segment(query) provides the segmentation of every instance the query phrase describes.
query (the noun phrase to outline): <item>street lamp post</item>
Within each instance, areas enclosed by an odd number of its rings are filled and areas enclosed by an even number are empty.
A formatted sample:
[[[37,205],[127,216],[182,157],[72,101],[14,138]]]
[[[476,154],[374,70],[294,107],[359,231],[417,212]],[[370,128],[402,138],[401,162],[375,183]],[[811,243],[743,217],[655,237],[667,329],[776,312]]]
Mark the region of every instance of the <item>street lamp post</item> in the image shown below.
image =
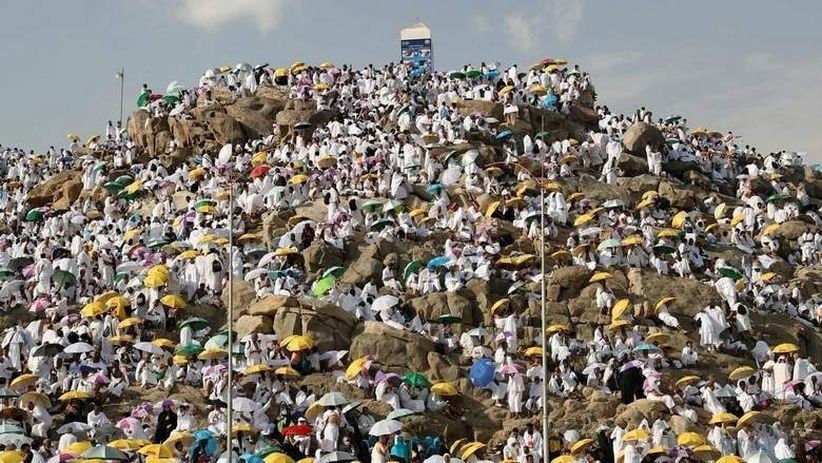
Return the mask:
[[[120,127],[122,127],[123,115],[124,93],[124,77],[125,79],[124,70],[123,66],[120,71],[115,75],[120,81],[120,100],[119,119]]]
[[[540,159],[541,167],[540,195],[541,245],[541,341],[543,350],[542,361],[543,374],[542,383],[542,394],[543,398],[542,407],[542,427],[543,449],[543,463],[549,463],[549,435],[547,400],[548,395],[547,378],[547,359],[546,320],[546,276],[545,253],[545,154],[543,149]],[[544,117],[543,115],[541,130],[544,131]]]
[[[228,306],[227,315],[228,335],[227,339],[228,347],[228,380],[227,403],[227,439],[228,463],[233,463],[232,435],[233,427],[233,345],[234,338],[233,329],[233,288],[234,270],[232,254],[233,250],[233,218],[234,204],[233,206],[234,187],[233,182],[229,181],[229,193],[228,200],[229,204],[228,223],[229,240],[228,247]]]

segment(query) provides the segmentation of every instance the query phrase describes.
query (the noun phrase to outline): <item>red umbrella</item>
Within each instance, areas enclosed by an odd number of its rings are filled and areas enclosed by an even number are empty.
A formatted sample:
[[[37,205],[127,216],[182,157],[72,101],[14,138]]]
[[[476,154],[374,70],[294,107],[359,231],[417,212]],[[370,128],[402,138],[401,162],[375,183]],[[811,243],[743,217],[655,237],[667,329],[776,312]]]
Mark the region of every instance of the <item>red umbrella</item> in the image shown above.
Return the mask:
[[[289,426],[282,429],[281,434],[284,436],[309,436],[312,431],[312,427],[309,425],[292,425],[294,426]]]
[[[270,166],[266,165],[259,165],[251,170],[250,176],[253,178],[261,177],[267,174],[267,173],[270,169]]]

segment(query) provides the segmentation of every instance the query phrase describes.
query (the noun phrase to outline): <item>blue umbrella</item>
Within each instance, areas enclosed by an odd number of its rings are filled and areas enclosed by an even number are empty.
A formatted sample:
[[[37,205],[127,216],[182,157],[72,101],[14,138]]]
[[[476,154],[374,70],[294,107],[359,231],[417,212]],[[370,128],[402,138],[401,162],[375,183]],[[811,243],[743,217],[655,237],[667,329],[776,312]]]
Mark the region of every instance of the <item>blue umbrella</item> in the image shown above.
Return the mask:
[[[505,129],[501,131],[495,136],[496,141],[497,140],[503,140],[509,138],[513,136],[513,132],[511,130]]]
[[[431,194],[436,194],[440,192],[444,187],[444,185],[440,183],[434,183],[427,186],[426,191]]]
[[[207,455],[212,455],[216,453],[217,449],[217,441],[211,432],[207,430],[197,430],[192,433],[195,439],[195,446],[201,441],[206,441],[205,451]],[[195,447],[193,445],[191,449],[193,451]]]
[[[646,351],[650,352],[653,351],[657,351],[660,349],[654,345],[644,342],[642,342],[640,343],[634,347],[633,352],[639,352]]]
[[[485,72],[485,77],[491,79],[499,76],[501,72],[497,69],[491,69]]]
[[[433,269],[439,267],[444,267],[450,263],[450,258],[443,256],[439,256],[430,260],[427,264],[428,269]]]
[[[484,387],[491,383],[494,377],[495,365],[490,359],[484,358],[475,362],[471,368],[469,374],[470,379],[473,385],[477,387]]]
[[[549,94],[544,97],[542,104],[544,108],[551,108],[555,107],[556,103],[558,102],[558,98],[553,94]]]
[[[249,463],[263,463],[263,459],[259,456],[254,454],[244,454],[240,457],[244,462]]]

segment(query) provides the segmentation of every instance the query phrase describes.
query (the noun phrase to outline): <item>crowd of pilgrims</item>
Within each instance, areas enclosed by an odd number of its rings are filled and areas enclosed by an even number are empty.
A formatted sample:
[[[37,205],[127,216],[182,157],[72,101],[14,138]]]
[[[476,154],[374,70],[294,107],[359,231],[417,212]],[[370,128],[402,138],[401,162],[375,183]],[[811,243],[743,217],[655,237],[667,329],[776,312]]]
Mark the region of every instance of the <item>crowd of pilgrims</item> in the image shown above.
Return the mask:
[[[734,134],[689,128],[683,117],[658,118],[645,108],[624,116],[597,105],[598,126],[580,140],[509,131],[528,106],[567,115],[583,96],[594,93],[589,74],[560,60],[547,60],[529,68],[488,64],[419,76],[403,64],[358,68],[296,63],[288,69],[245,65],[207,70],[193,89],[173,81],[161,94],[144,85],[137,108],[152,118],[191,118],[194,107],[217,104],[219,95],[248,96],[270,86],[336,116],[319,126],[303,124],[213,152],[176,138],[166,148],[191,147],[196,156],[172,169],[146,156],[119,123],[108,122],[105,135],[83,142],[73,133],[67,146],[42,153],[0,146],[0,279],[0,302],[6,315],[0,369],[0,444],[4,463],[84,460],[229,461],[289,462],[295,460],[385,462],[540,461],[547,447],[551,460],[637,463],[647,461],[816,461],[818,441],[795,441],[762,411],[786,405],[809,411],[822,406],[822,377],[800,345],[769,345],[751,321],[751,312],[781,314],[809,331],[818,329],[822,313],[818,296],[768,270],[779,260],[798,267],[820,264],[819,205],[790,174],[802,168],[803,157],[793,152],[759,153]],[[231,278],[251,283],[258,299],[271,295],[315,297],[340,307],[362,322],[382,323],[431,338],[440,352],[458,359],[474,388],[528,424],[511,432],[500,446],[404,433],[402,417],[437,412],[468,425],[453,383],[433,383],[420,373],[382,370],[379,357],[348,358],[348,351],[320,351],[310,337],[242,333],[229,350],[227,333],[201,318],[183,316],[190,305],[225,310],[220,297]],[[670,179],[664,167],[670,161],[691,162],[714,189],[693,211],[679,211],[654,190],[632,205],[617,197],[603,202],[561,188],[561,182],[586,177],[617,185],[623,135],[636,121],[655,125],[668,140],[659,149],[645,148],[649,174]],[[601,321],[585,339],[572,324],[551,324],[545,346],[524,331],[540,325],[517,309],[516,298],[541,298],[529,289],[542,278],[539,256],[516,251],[524,241],[539,254],[543,242],[550,255],[546,272],[573,264],[589,270]],[[387,240],[415,244],[435,238],[444,243],[436,258],[399,267],[385,266],[379,277],[359,285],[342,285],[340,267],[310,275],[300,253],[317,242],[339,249]],[[581,400],[584,387],[618,396],[625,405],[645,397],[659,406],[641,423],[615,422],[607,416],[594,436],[552,427],[550,436],[541,436],[543,397]],[[464,289],[472,279],[508,281],[508,297],[492,301],[489,326],[462,326],[460,316],[428,318],[402,303],[409,298]],[[672,294],[658,301],[633,301],[615,296],[612,270],[640,269],[697,281],[716,290],[719,300],[683,320],[688,294]],[[65,208],[31,207],[32,192],[49,177],[69,169],[80,170],[83,195]],[[326,374],[389,406],[395,415],[382,421],[359,401],[297,385],[302,375]],[[322,203],[322,217],[292,216],[286,233],[268,240],[251,228],[264,214]],[[705,354],[737,354],[741,368],[704,377],[693,375]],[[443,154],[441,148],[480,139],[494,145],[502,161],[489,167],[476,148]],[[461,110],[472,99],[501,104],[505,120]],[[801,218],[812,223],[792,242],[776,239],[781,224]],[[705,436],[676,435],[670,424],[675,416],[708,430]],[[160,390],[164,400],[144,404],[129,390]],[[234,398],[233,435],[227,438],[226,402],[230,388]],[[736,266],[707,252],[720,246],[740,256]],[[133,396],[135,407],[112,417],[105,411]],[[422,188],[432,198],[424,207],[405,207]],[[171,396],[184,387],[200,388],[203,398]],[[674,337],[688,337],[680,353],[666,344]],[[509,222],[517,234],[498,238],[501,222]],[[718,194],[723,185],[736,185],[736,199]],[[228,384],[228,352],[233,354],[234,384]],[[538,164],[538,176],[522,165]]]

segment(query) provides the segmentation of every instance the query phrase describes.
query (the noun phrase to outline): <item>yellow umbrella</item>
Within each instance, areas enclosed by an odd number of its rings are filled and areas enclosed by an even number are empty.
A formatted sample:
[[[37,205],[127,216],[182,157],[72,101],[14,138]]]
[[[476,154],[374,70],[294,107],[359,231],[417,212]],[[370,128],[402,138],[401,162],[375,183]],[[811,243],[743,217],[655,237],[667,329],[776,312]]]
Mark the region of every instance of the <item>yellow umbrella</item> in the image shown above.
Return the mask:
[[[542,348],[537,346],[533,347],[530,347],[525,350],[524,355],[526,357],[542,357],[544,353]]]
[[[40,376],[31,373],[27,373],[19,376],[12,380],[9,387],[13,389],[26,389],[27,387],[36,383]]]
[[[177,365],[184,365],[188,363],[188,361],[187,357],[180,355],[175,355],[173,358],[173,363]]]
[[[569,251],[565,250],[560,250],[550,254],[551,258],[558,261],[563,260],[569,259],[571,258],[571,254]]]
[[[328,155],[320,157],[317,161],[317,164],[322,168],[329,168],[334,166],[337,162],[337,160],[333,157],[329,155]]]
[[[160,274],[149,274],[144,280],[144,285],[150,288],[157,288],[162,286],[168,283],[168,276]]]
[[[748,377],[756,373],[755,369],[749,366],[743,366],[735,369],[730,373],[729,378],[730,380],[735,381],[744,378]]]
[[[676,297],[664,297],[658,301],[655,307],[655,312],[659,312],[662,307],[676,300]]]
[[[720,455],[721,453],[717,448],[709,444],[702,444],[693,448],[693,452],[699,456],[707,459],[714,455]]]
[[[568,197],[566,201],[569,202],[585,197],[584,193],[580,192],[575,192],[568,196]]]
[[[260,240],[261,238],[258,234],[254,233],[245,233],[238,238],[238,241],[241,243],[255,242]]]
[[[22,463],[25,457],[25,455],[20,451],[15,450],[6,451],[0,452],[0,463]]]
[[[490,311],[492,315],[496,313],[496,312],[511,301],[507,298],[503,298],[498,300],[491,306]]]
[[[187,302],[180,296],[176,294],[167,294],[160,299],[160,302],[164,305],[176,309],[182,309],[187,306]]]
[[[800,348],[796,344],[790,343],[784,343],[776,346],[772,351],[773,353],[778,354],[787,354],[801,351]]]
[[[626,246],[642,245],[644,243],[644,239],[642,236],[638,235],[633,235],[626,238],[621,241],[621,245]]]
[[[502,96],[507,94],[511,92],[515,89],[515,87],[511,85],[509,85],[504,87],[499,91],[499,95]]]
[[[569,332],[570,330],[567,325],[563,324],[552,324],[546,328],[546,333],[551,334],[553,334],[559,332]]]
[[[466,438],[461,438],[452,443],[449,449],[449,453],[453,455],[457,455],[460,453],[459,451],[463,445],[467,440]]]
[[[608,327],[609,330],[613,331],[626,326],[630,326],[630,322],[626,320],[622,319],[621,320],[617,320],[611,323]]]
[[[133,182],[132,183],[125,187],[125,191],[129,194],[135,194],[141,187],[143,183],[143,181],[138,179]]]
[[[439,395],[444,397],[448,397],[455,396],[459,394],[455,386],[446,382],[443,382],[432,385],[430,390],[435,393]]]
[[[288,74],[288,70],[284,68],[279,68],[275,70],[275,77],[283,77],[287,75]]]
[[[628,442],[637,441],[647,439],[650,437],[650,434],[645,430],[641,428],[636,428],[626,433],[623,437],[623,441]]]
[[[292,335],[285,338],[281,343],[281,347],[293,352],[310,349],[314,347],[314,341],[310,337],[303,335]]]
[[[290,69],[292,69],[305,66],[305,62],[303,61],[295,61],[295,62],[291,64]]]
[[[244,375],[248,375],[257,374],[265,372],[271,371],[271,367],[267,365],[263,364],[256,364],[246,368],[243,372]]]
[[[654,205],[655,202],[653,198],[650,198],[642,200],[636,206],[637,209],[641,209]]]
[[[741,458],[741,457],[734,455],[727,455],[722,457],[715,461],[715,463],[743,463],[746,461]]]
[[[597,272],[590,278],[589,283],[593,283],[607,280],[613,278],[613,275],[607,272]]]
[[[81,391],[75,390],[64,393],[57,399],[61,401],[76,400],[81,400],[88,399],[91,397],[88,393]]]
[[[658,455],[665,454],[670,450],[666,447],[662,446],[657,446],[650,449],[646,452],[646,455]]]
[[[681,387],[683,387],[689,384],[700,381],[701,379],[700,377],[693,375],[688,375],[683,377],[676,381],[676,386]]]
[[[112,336],[107,339],[113,344],[130,344],[134,343],[134,339],[131,336],[127,335],[120,335],[116,336]]]
[[[590,213],[586,213],[579,216],[574,220],[573,224],[575,227],[583,225],[593,220],[594,216]]]
[[[252,165],[256,166],[259,165],[266,164],[268,153],[267,151],[261,151],[256,153],[255,153],[251,161]]]
[[[310,457],[306,457],[297,461],[297,463],[314,463],[314,458]]]
[[[725,413],[714,414],[708,424],[734,423],[738,422],[738,417],[730,413],[725,412]]]
[[[110,290],[98,295],[94,297],[94,302],[99,302],[103,304],[104,304],[110,299],[119,295],[118,291]]]
[[[765,227],[762,231],[763,236],[764,235],[768,235],[773,233],[779,230],[781,224],[775,223]]]
[[[628,309],[630,306],[630,300],[626,298],[627,299],[621,299],[615,303],[612,309],[612,313],[611,315],[612,321],[618,320]]]
[[[271,453],[264,458],[264,463],[295,463],[293,459],[287,455],[283,453]]]
[[[151,443],[149,440],[143,439],[118,439],[105,444],[111,447],[121,450],[135,451]]]
[[[573,455],[575,455],[579,453],[594,443],[594,439],[586,438],[580,440],[573,444],[570,450]]]
[[[575,463],[576,459],[572,455],[566,454],[557,457],[551,460],[551,463]]]
[[[409,213],[409,217],[414,218],[418,216],[421,216],[427,213],[426,209],[422,208],[418,208],[413,210]]]
[[[657,237],[662,238],[675,238],[679,236],[679,232],[678,230],[670,229],[664,229],[657,233]]]
[[[24,394],[19,397],[18,401],[21,407],[26,407],[28,403],[32,402],[36,405],[39,405],[47,409],[51,408],[51,402],[48,396],[44,394],[37,392],[30,391]]]
[[[67,133],[67,138],[72,141],[77,142],[81,139],[80,138],[77,134],[73,133],[69,133],[68,135]]]
[[[142,228],[132,228],[134,229],[127,230],[123,235],[123,241],[128,241],[139,236],[142,232]]]
[[[174,348],[176,345],[176,343],[169,339],[165,338],[159,338],[152,341],[152,344],[162,348]]]
[[[325,69],[329,69],[334,67],[334,64],[328,61],[326,61],[320,64],[321,69],[322,68]]]
[[[227,356],[227,351],[220,349],[207,349],[198,354],[198,358],[202,360],[208,360],[219,359],[223,358]]]
[[[302,375],[298,371],[290,367],[286,366],[284,367],[279,367],[274,371],[275,375],[279,375],[287,377],[296,378],[300,377]]]
[[[123,309],[126,307],[130,306],[131,303],[129,299],[123,296],[118,295],[107,300],[105,304],[106,308],[111,309]]]
[[[346,369],[345,375],[348,379],[352,379],[359,375],[366,364],[371,360],[369,356],[363,356],[352,361]]]
[[[97,135],[93,135],[87,139],[86,144],[87,145],[89,145],[99,140],[101,136]]]
[[[277,256],[286,256],[294,254],[296,254],[299,252],[297,248],[291,247],[287,247],[289,248],[279,248],[274,251],[274,255]]]
[[[138,453],[145,456],[153,456],[159,458],[174,458],[174,453],[171,447],[161,444],[150,444],[140,448],[137,452]]]
[[[189,432],[174,431],[163,443],[164,446],[168,446],[173,449],[177,442],[182,442],[184,446],[187,446],[194,442],[194,435]]]
[[[534,85],[530,87],[530,92],[535,95],[538,96],[543,96],[547,94],[547,90],[544,86],[537,84]]]
[[[294,176],[290,179],[290,183],[295,184],[300,184],[304,183],[309,179],[308,175],[304,174],[299,174]]]
[[[571,155],[567,155],[560,159],[560,164],[568,164],[579,161],[579,157],[575,155],[569,154]]]
[[[678,228],[676,229],[682,228],[688,216],[687,217],[687,212],[683,211],[679,212],[673,216],[671,224],[673,228]]]
[[[130,317],[123,320],[118,323],[118,328],[120,329],[129,327],[137,325],[143,323],[142,319],[138,317]]]
[[[203,177],[207,172],[206,168],[201,167],[197,167],[189,171],[188,174],[189,179],[193,180],[197,180]]]
[[[198,251],[194,250],[187,250],[178,255],[177,258],[183,260],[192,260],[197,258],[200,254]]]
[[[704,437],[700,434],[695,432],[687,432],[680,434],[677,438],[677,444],[681,446],[697,446],[704,445],[706,441]]]
[[[736,215],[732,218],[731,223],[730,223],[732,227],[745,220],[746,216],[744,213],[741,213]]]
[[[714,211],[714,219],[719,220],[723,218],[725,214],[727,207],[727,203],[723,202],[716,207]]]
[[[766,417],[760,413],[762,412],[756,411],[752,411],[743,415],[737,422],[737,427],[743,426],[749,423],[756,422],[761,420]]]
[[[80,310],[80,315],[87,318],[91,318],[99,315],[106,312],[107,310],[106,306],[102,303],[98,302],[92,302],[85,305],[81,311]]]
[[[485,448],[486,446],[485,444],[478,442],[474,442],[467,445],[462,449],[461,458],[463,460],[467,460],[468,458],[479,450]]]
[[[314,90],[321,91],[327,90],[330,88],[329,87],[326,83],[322,82],[319,82],[313,86]]]
[[[204,214],[208,214],[212,215],[216,214],[217,210],[213,205],[205,204],[204,204],[195,208],[196,212]]]

